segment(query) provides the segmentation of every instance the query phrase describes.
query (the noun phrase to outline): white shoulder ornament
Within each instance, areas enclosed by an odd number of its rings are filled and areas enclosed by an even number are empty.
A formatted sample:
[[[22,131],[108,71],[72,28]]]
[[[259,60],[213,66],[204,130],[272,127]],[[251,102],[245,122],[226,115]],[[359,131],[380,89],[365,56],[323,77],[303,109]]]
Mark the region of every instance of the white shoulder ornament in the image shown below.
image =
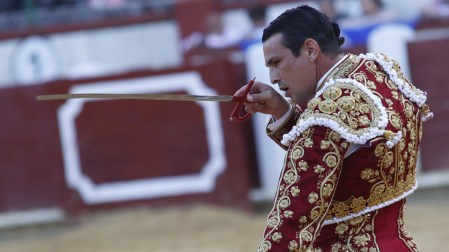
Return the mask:
[[[384,135],[387,131],[385,129],[388,124],[388,116],[385,108],[382,104],[381,100],[370,90],[361,83],[353,79],[330,79],[308,104],[308,107],[303,114],[297,124],[291,131],[283,136],[282,144],[287,145],[308,128],[314,126],[325,126],[330,128],[340,134],[342,138],[351,143],[362,144],[378,136]],[[387,143],[390,148],[400,140],[400,131],[399,134],[393,133]],[[351,94],[342,95],[342,89]],[[320,111],[315,111],[317,106]],[[357,99],[364,102],[356,102]],[[354,111],[357,106],[358,112]],[[323,95],[324,100],[320,99]]]
[[[395,70],[395,64],[397,64],[394,60],[388,59],[384,54],[378,53],[376,54],[372,53],[368,53],[365,55],[360,53],[359,57],[364,59],[373,60],[377,62],[389,76],[389,77],[397,86],[400,91],[411,101],[417,104],[420,108],[422,112],[422,121],[426,121],[432,118],[433,114],[425,103],[427,99],[427,94],[419,89],[415,87],[410,85],[407,81],[404,81],[404,76],[403,78],[402,73]]]

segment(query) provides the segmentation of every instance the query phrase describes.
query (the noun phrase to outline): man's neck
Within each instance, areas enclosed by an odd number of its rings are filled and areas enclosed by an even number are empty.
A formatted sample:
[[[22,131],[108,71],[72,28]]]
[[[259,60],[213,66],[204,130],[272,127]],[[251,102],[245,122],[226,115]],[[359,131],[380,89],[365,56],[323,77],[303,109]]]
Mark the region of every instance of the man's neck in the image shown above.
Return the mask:
[[[345,56],[344,54],[339,54],[333,58],[331,58],[323,54],[322,57],[319,58],[317,64],[317,74],[318,80],[322,78],[327,72]]]
[[[318,75],[317,78],[317,91],[323,83],[322,83],[324,80],[334,67],[342,61],[347,55],[341,54],[340,54],[333,58],[323,57],[326,59],[321,66],[323,70],[321,71],[323,72],[318,72],[319,70],[318,68],[317,70]]]

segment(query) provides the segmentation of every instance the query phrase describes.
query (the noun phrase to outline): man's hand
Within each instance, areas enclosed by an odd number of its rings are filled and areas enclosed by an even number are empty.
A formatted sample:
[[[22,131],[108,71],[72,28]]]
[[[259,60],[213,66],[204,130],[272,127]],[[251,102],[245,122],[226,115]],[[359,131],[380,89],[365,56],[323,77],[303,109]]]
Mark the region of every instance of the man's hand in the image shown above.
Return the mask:
[[[257,112],[268,114],[272,115],[276,121],[277,120],[280,119],[284,114],[288,112],[290,105],[286,99],[270,86],[261,82],[256,81],[253,86],[252,90],[250,92],[247,96],[248,102],[244,103],[246,107],[245,111],[253,115]],[[235,93],[235,95],[239,95],[245,90],[246,86],[244,86]]]

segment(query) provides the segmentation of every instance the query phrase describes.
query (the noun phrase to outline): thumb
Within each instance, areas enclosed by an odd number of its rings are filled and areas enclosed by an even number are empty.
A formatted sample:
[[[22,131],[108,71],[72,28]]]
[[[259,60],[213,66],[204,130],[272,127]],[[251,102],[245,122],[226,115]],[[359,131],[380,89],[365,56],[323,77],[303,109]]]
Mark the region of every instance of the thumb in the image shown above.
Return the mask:
[[[246,98],[248,102],[255,102],[256,101],[254,96],[256,95],[251,94],[247,94],[247,97]]]

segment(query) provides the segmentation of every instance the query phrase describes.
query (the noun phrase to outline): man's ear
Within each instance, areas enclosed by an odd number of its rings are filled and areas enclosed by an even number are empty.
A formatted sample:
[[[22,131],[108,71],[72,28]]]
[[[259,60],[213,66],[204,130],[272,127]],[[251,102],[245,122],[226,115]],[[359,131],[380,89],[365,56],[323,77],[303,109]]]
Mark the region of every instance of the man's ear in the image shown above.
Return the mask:
[[[304,47],[306,51],[307,55],[311,61],[311,62],[315,62],[316,58],[317,59],[320,52],[320,48],[317,42],[313,39],[309,38],[304,43]]]

